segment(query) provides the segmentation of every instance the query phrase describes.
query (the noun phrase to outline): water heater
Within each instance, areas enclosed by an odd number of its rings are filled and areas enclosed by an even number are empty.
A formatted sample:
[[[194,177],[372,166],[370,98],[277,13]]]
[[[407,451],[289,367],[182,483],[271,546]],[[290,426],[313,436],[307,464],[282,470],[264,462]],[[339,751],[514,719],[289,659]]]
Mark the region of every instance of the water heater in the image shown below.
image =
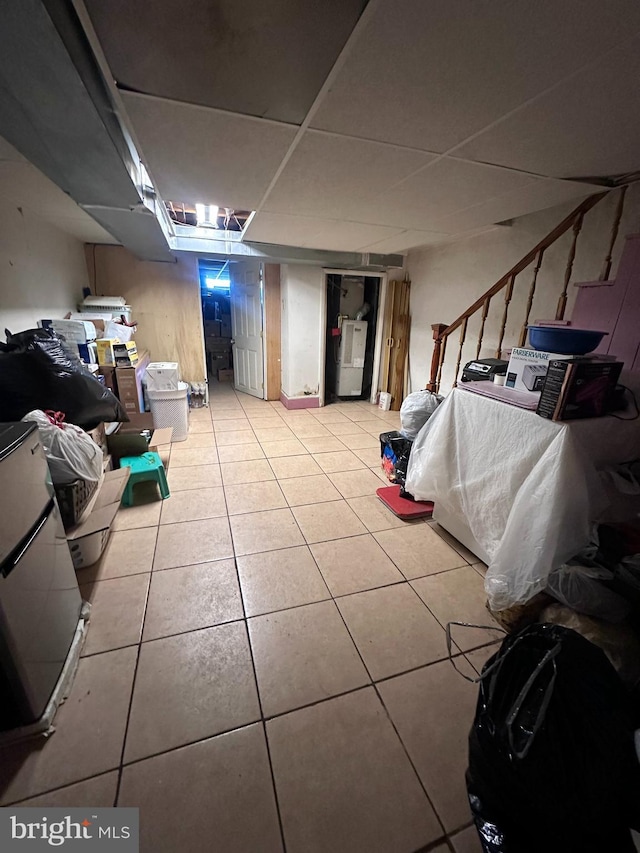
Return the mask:
[[[344,320],[342,324],[338,360],[336,393],[338,397],[360,396],[362,391],[363,378],[365,359],[367,332],[367,322],[359,320]]]

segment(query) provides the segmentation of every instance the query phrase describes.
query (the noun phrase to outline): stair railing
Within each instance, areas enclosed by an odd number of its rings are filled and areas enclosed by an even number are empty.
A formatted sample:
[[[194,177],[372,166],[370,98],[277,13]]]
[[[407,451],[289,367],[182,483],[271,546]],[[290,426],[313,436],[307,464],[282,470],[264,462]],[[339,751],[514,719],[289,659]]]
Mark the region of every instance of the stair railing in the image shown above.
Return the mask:
[[[509,316],[509,311],[519,274],[533,264],[524,318],[520,333],[518,346],[524,346],[527,334],[527,327],[534,300],[538,278],[546,250],[572,228],[573,233],[566,264],[561,291],[558,298],[555,319],[563,321],[566,309],[569,287],[580,234],[585,215],[610,192],[605,191],[586,198],[558,225],[455,320],[450,324],[439,323],[431,325],[434,343],[429,380],[426,389],[437,393],[440,387],[448,340],[452,333],[460,329],[456,360],[455,377],[458,377],[470,318],[480,311],[480,322],[476,348],[476,358],[480,357],[486,322],[492,300],[499,294],[503,294],[504,305],[495,357],[501,359],[505,332]],[[607,278],[611,268],[611,258],[623,211],[626,187],[622,187],[614,216],[610,241],[601,276]]]

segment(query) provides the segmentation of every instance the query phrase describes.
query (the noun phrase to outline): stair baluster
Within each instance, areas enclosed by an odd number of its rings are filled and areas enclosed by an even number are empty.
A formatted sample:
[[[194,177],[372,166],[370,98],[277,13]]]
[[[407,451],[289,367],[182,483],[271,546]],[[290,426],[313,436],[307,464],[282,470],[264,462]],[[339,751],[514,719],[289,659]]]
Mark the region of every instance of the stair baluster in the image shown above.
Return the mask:
[[[467,327],[468,323],[468,317],[465,317],[461,327],[458,352],[455,371],[455,377],[457,381],[461,361],[463,348],[466,336]]]
[[[613,249],[615,245],[623,212],[626,193],[629,186],[623,186],[620,191],[610,238],[607,256],[605,258],[599,279],[601,281],[608,281],[611,270]]]
[[[442,340],[442,344],[440,352],[440,359],[437,372],[437,376],[435,384],[435,392],[438,393],[440,388],[442,371],[446,353],[446,349],[448,337],[446,335]]]
[[[563,320],[567,303],[567,294],[576,253],[578,236],[579,236],[584,218],[584,211],[578,215],[573,227],[573,235],[566,266],[563,285],[563,289],[559,298],[556,313],[556,320]]]
[[[524,347],[527,335],[527,328],[535,294],[538,274],[540,270],[545,250],[543,248],[539,251],[530,288],[527,302],[525,319],[522,328],[518,346],[520,347]]]
[[[496,358],[500,359],[502,355],[502,347],[508,316],[509,308],[513,292],[516,274],[512,274],[509,279],[505,292],[505,304],[499,338],[498,345],[496,352]]]
[[[489,310],[491,299],[491,297],[487,297],[484,302],[482,310],[480,330],[479,330],[477,346],[476,353],[476,359],[480,358],[482,344],[486,320]]]

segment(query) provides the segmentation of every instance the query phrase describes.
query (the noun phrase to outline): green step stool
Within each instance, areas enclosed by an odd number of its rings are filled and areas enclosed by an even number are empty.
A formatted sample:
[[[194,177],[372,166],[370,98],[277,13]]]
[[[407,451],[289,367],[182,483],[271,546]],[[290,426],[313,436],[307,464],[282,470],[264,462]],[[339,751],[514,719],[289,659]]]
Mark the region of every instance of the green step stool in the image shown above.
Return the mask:
[[[133,505],[133,489],[136,483],[153,480],[158,483],[163,500],[170,496],[167,480],[162,461],[158,453],[154,452],[147,452],[141,455],[122,457],[120,461],[120,468],[129,467],[131,471],[121,502],[122,506],[129,507]]]

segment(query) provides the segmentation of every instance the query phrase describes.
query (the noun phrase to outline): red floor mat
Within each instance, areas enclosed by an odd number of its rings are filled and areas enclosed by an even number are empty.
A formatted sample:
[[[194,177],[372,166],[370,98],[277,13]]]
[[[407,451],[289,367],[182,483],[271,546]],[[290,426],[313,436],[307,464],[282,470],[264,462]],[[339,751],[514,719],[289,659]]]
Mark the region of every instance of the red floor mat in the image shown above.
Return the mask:
[[[433,511],[434,504],[430,501],[413,501],[400,497],[401,486],[396,485],[378,488],[376,493],[379,498],[395,515],[403,520],[411,520],[431,516]]]

